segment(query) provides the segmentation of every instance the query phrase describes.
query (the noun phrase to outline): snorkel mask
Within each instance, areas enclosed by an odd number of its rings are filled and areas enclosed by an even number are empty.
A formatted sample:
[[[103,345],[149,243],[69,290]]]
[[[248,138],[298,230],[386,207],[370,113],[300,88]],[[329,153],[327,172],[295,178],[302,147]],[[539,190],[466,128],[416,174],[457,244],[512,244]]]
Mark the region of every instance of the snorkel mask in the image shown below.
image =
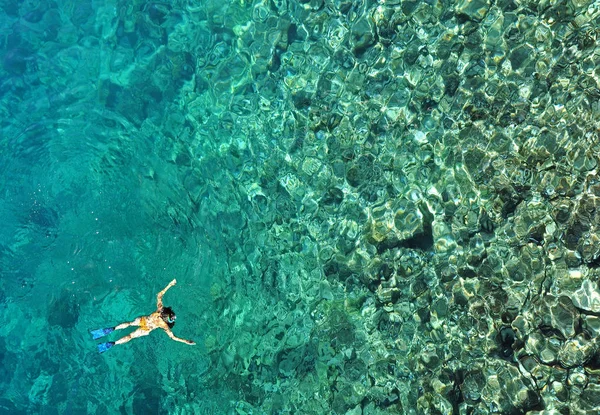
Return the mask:
[[[173,310],[169,307],[164,307],[161,311],[161,318],[171,327],[174,325],[176,320],[176,316]]]

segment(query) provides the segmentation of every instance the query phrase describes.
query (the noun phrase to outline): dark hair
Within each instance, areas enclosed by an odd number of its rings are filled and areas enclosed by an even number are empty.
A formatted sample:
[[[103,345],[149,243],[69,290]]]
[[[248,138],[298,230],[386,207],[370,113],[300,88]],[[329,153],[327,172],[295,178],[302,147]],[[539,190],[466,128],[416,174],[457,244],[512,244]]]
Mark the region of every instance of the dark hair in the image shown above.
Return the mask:
[[[175,320],[176,316],[174,312],[171,307],[163,307],[161,310],[161,317],[165,323],[169,326],[167,327],[172,328],[175,324]]]

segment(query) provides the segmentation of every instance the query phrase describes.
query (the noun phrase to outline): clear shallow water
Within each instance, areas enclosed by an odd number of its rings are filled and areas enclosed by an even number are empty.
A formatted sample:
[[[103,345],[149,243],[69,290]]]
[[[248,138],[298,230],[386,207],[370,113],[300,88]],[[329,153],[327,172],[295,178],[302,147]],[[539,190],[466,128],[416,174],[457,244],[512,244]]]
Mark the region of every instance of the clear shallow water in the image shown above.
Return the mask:
[[[562,3],[474,0],[450,2],[234,2],[6,1],[1,4],[0,79],[0,300],[0,413],[80,414],[129,413],[407,414],[520,413],[599,411],[597,337],[600,333],[597,229],[598,97],[597,30],[600,12],[595,2],[581,0]],[[175,277],[179,282],[164,298],[178,313],[175,335],[197,341],[193,347],[172,341],[159,332],[99,354],[88,330],[114,325],[154,311],[156,293]]]
[[[158,127],[145,133],[135,111],[125,103],[110,102],[110,87],[104,83],[119,70],[110,66],[120,59],[111,40],[102,38],[103,13],[111,11],[117,19],[116,4],[101,2],[67,2],[48,5],[44,2],[4,2],[2,15],[3,51],[2,93],[1,192],[0,210],[5,224],[1,230],[2,306],[1,354],[3,370],[0,409],[4,413],[162,413],[195,401],[200,393],[207,398],[196,405],[210,412],[226,411],[229,391],[205,386],[204,382],[208,361],[202,340],[214,320],[206,315],[209,304],[209,288],[214,274],[223,272],[220,236],[198,218],[186,217],[190,202],[171,153],[181,142],[158,133]],[[176,334],[197,340],[195,348],[172,343],[163,332],[124,347],[116,354],[100,356],[87,330],[114,325],[154,311],[156,294],[174,277],[180,282],[164,299],[179,313]],[[158,100],[143,94],[136,97],[160,124],[165,116]],[[137,63],[129,60],[128,66],[134,69]]]

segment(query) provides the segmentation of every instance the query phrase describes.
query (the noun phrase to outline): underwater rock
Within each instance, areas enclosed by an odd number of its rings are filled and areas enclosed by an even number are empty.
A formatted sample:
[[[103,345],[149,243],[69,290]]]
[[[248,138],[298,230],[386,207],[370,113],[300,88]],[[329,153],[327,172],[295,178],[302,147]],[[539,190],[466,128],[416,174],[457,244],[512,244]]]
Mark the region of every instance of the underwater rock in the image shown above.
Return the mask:
[[[51,389],[54,377],[45,373],[42,373],[35,379],[31,388],[28,395],[29,401],[36,405],[44,406],[48,404],[50,398],[51,398],[49,394]]]
[[[367,392],[366,388],[359,382],[350,382],[342,377],[338,381],[338,386],[333,396],[332,410],[338,413],[345,413],[353,407],[360,403],[364,398]]]
[[[79,316],[79,304],[73,293],[66,290],[63,290],[59,297],[52,300],[48,309],[48,321],[50,325],[57,325],[63,328],[72,328],[77,324]]]
[[[586,387],[581,394],[579,399],[577,405],[580,409],[584,411],[589,411],[586,413],[596,413],[600,412],[600,386],[596,383],[589,383]]]
[[[582,329],[592,338],[596,338],[600,336],[600,317],[591,315],[585,315],[585,313],[582,317]]]
[[[580,324],[579,312],[573,305],[572,301],[567,296],[555,297],[550,295],[546,295],[539,304],[536,311],[541,320],[540,325],[541,329],[553,329],[559,332],[565,338],[569,338],[573,337],[579,328]]]
[[[397,199],[393,203],[372,207],[370,213],[370,220],[365,229],[365,234],[368,242],[377,246],[378,251],[382,252],[387,249],[398,247],[405,247],[411,249],[429,250],[433,245],[432,216],[425,204],[418,204],[412,201],[404,199]]]
[[[156,388],[147,388],[135,393],[133,400],[132,406],[134,415],[141,415],[155,412],[161,409],[161,397]]]
[[[539,332],[533,332],[528,335],[526,340],[524,350],[529,354],[535,356],[539,356],[544,348],[546,344],[546,340],[543,335]]]
[[[576,388],[583,389],[587,385],[588,381],[588,377],[583,367],[579,366],[569,370],[568,377],[567,381],[568,381],[569,386]]]
[[[539,353],[539,358],[540,362],[546,365],[550,365],[554,364],[557,360],[559,351],[561,344],[559,340],[555,338],[549,338],[545,343],[543,349]]]
[[[586,278],[581,281],[580,278],[580,287],[571,294],[570,296],[574,306],[580,309],[596,313],[600,312],[600,292],[597,283],[593,283],[590,279]]]
[[[520,204],[515,213],[514,224],[513,228],[517,238],[523,243],[528,242],[532,242],[538,244],[543,241],[547,233],[547,227],[552,223],[552,219],[550,215],[546,204],[536,201],[531,201],[526,203]]]
[[[566,368],[571,368],[582,365],[590,359],[596,351],[597,347],[594,342],[591,341],[582,334],[578,334],[575,338],[567,340],[563,345],[559,351],[558,357],[561,365]]]
[[[477,370],[473,370],[468,372],[465,376],[463,381],[460,387],[463,397],[467,403],[471,404],[475,404],[481,400],[481,392],[486,383],[485,375],[481,371]]]
[[[36,204],[30,210],[29,216],[29,220],[34,224],[44,229],[53,228],[57,227],[59,220],[59,215],[54,209]]]
[[[509,59],[512,65],[513,70],[519,71],[523,69],[532,58],[533,54],[533,50],[531,46],[527,45],[520,45],[511,52],[509,56]]]
[[[504,361],[492,362],[486,373],[486,382],[481,392],[481,399],[487,406],[492,405],[496,407],[500,413],[526,412],[530,409],[534,408],[539,402],[540,398],[536,391],[532,389],[528,382],[522,375],[516,367]]]

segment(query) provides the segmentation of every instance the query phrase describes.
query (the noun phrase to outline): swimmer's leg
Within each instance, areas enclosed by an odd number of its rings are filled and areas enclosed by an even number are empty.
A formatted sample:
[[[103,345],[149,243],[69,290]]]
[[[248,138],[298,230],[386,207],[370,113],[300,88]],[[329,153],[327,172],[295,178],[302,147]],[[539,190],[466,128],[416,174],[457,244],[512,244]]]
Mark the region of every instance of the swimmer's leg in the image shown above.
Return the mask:
[[[105,328],[93,330],[90,330],[90,334],[91,334],[94,340],[98,339],[107,335],[111,333],[115,330],[120,330],[132,326],[139,326],[141,318],[139,317],[132,321],[128,322],[122,323],[114,327]]]
[[[114,327],[105,328],[93,330],[90,330],[90,334],[91,334],[94,340],[105,336],[111,333],[115,330],[120,330],[132,326],[140,326],[140,316],[133,321],[129,322],[122,323]]]
[[[140,325],[141,317],[139,317],[130,322],[121,323],[115,327],[115,330],[118,330],[126,328],[132,326],[138,326]]]
[[[115,342],[109,342],[103,343],[98,345],[98,350],[100,354],[111,348],[115,345],[123,344],[128,342],[134,338],[144,336],[148,334],[147,330],[138,329],[128,335],[121,338]]]
[[[128,342],[134,338],[132,337],[130,333],[129,335],[125,336],[121,338],[114,343],[118,344],[123,344]]]
[[[138,337],[142,337],[147,335],[151,332],[149,330],[137,329],[128,335],[121,338],[114,343],[117,344],[123,344],[128,342],[133,339]]]

